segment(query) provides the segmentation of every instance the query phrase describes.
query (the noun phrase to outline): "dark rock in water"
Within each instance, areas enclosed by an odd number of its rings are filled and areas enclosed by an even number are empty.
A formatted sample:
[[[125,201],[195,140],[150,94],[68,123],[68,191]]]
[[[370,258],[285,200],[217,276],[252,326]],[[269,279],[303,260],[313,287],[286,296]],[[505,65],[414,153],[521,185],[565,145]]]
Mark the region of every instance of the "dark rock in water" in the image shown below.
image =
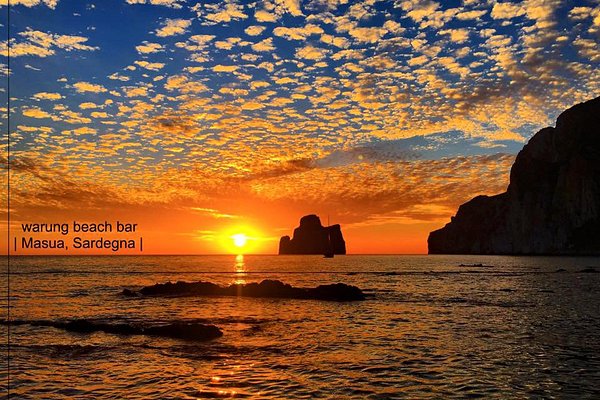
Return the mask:
[[[142,333],[145,335],[156,336],[180,339],[195,341],[202,340],[209,340],[221,337],[223,333],[217,326],[195,323],[178,322],[165,325],[161,325],[151,326],[144,328]]]
[[[334,301],[353,301],[366,299],[363,292],[357,287],[341,283],[322,285],[315,288],[297,288],[277,280],[264,280],[260,283],[234,284],[224,287],[208,282],[182,282],[158,284],[144,287],[137,292],[127,289],[121,293],[128,296],[155,296],[178,297],[201,296],[232,296],[262,298],[308,299]]]
[[[430,233],[428,241],[430,254],[511,254],[600,255],[600,97],[570,108],[560,115],[554,128],[545,128],[535,134],[518,154],[511,170],[509,187],[505,193],[493,196],[479,196],[460,206],[455,217],[444,228]]]
[[[556,273],[560,273],[567,272],[567,270],[563,268],[560,268],[555,271]]]
[[[294,230],[293,239],[288,236],[284,236],[280,239],[279,254],[324,254],[328,253],[339,254],[346,254],[346,248],[340,225],[338,224],[326,227],[322,226],[320,219],[317,215],[308,215],[300,218],[300,226]]]
[[[139,296],[139,293],[129,289],[125,289],[122,291],[122,295],[130,297],[135,297]]]
[[[551,289],[539,289],[538,292],[543,293],[555,293],[555,291]]]
[[[459,267],[466,267],[483,268],[494,268],[494,266],[490,265],[486,265],[479,263],[477,264],[459,264]]]
[[[587,267],[578,272],[585,273],[598,273],[599,271],[592,267]]]
[[[186,322],[177,322],[159,325],[152,325],[148,326],[125,323],[111,323],[82,319],[77,320],[60,321],[53,321],[37,320],[31,321],[21,320],[9,321],[11,325],[47,326],[65,330],[70,332],[83,333],[88,333],[101,332],[120,335],[144,335],[188,340],[193,341],[205,341],[215,339],[220,337],[224,334],[217,326],[205,324]],[[3,326],[9,324],[7,321],[2,321]]]

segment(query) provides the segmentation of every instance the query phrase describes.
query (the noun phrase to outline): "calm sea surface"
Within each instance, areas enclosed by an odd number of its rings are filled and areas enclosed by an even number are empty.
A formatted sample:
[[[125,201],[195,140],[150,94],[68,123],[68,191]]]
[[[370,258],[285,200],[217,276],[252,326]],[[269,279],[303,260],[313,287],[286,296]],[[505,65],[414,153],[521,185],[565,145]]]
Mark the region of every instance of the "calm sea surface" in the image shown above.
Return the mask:
[[[266,399],[325,398],[339,399],[446,398],[600,398],[600,273],[579,272],[591,266],[600,272],[600,258],[488,257],[476,256],[340,256],[330,260],[317,256],[176,256],[116,257],[25,257],[12,259],[11,294],[11,318],[22,320],[100,319],[107,322],[158,323],[178,321],[200,321],[220,326],[223,338],[201,343],[145,336],[122,336],[104,333],[76,334],[50,327],[16,326],[11,327],[11,385],[13,398],[34,399],[181,399],[247,397]],[[306,300],[237,298],[124,298],[119,291],[160,282],[201,280],[224,284],[262,281],[267,278],[280,280],[298,287],[340,282],[356,285],[372,296],[364,302],[340,303]],[[0,390],[6,391],[6,344],[3,340]],[[6,315],[6,276],[1,280],[4,319]],[[7,326],[0,326],[2,337],[6,338]]]

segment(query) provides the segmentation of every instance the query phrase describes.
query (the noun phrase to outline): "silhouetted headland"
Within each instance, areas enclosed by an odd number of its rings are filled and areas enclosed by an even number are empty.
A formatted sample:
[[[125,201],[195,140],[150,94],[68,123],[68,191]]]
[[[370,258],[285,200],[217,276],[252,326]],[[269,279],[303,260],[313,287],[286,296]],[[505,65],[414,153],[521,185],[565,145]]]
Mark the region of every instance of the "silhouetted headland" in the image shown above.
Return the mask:
[[[288,254],[346,254],[346,248],[340,225],[337,224],[326,227],[322,226],[320,219],[317,215],[312,214],[300,218],[300,226],[294,229],[293,238],[286,236],[281,237],[279,247],[279,255]]]
[[[430,233],[428,243],[430,254],[501,254],[600,255],[600,97],[577,105],[563,112],[557,119],[556,127],[545,128],[536,133],[518,154],[511,170],[509,187],[506,192],[493,196],[479,196],[460,206],[456,215],[444,228]]]
[[[66,320],[65,321],[59,320],[54,321],[42,320],[16,320],[10,321],[10,325],[48,326],[76,333],[88,333],[101,332],[120,335],[142,335],[162,337],[195,341],[205,341],[215,339],[220,337],[224,334],[217,326],[205,324],[185,322],[176,322],[165,324],[149,325],[141,325],[130,323],[110,323],[99,321],[95,321],[84,319]],[[7,325],[8,321],[2,321],[2,324]]]
[[[182,282],[158,284],[144,287],[138,291],[124,289],[122,294],[128,296],[155,296],[178,297],[203,296],[234,296],[260,298],[310,299],[315,300],[340,301],[356,301],[365,299],[363,292],[357,287],[341,283],[320,285],[315,288],[297,288],[277,280],[264,280],[260,283],[234,284],[225,287],[209,282]]]

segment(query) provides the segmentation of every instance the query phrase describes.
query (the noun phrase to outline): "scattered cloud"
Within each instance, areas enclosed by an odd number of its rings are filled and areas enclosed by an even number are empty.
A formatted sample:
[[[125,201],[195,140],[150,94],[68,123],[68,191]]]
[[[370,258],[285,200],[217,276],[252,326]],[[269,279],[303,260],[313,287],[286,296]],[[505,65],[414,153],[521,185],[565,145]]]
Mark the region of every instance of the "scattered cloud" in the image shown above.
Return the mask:
[[[324,49],[315,47],[311,45],[306,46],[301,48],[296,49],[296,57],[299,58],[309,60],[321,60],[325,58],[328,52]]]
[[[180,35],[186,32],[187,28],[189,28],[191,24],[191,20],[181,19],[166,19],[160,28],[156,30],[156,36],[161,37],[167,37],[169,36]]]
[[[129,4],[144,4],[157,5],[180,9],[182,6],[183,0],[124,0]]]
[[[116,205],[120,207],[162,206],[209,218],[216,214],[248,216],[254,207],[292,213],[328,207],[339,209],[341,221],[359,226],[385,220],[431,223],[448,217],[459,203],[479,192],[504,191],[512,158],[525,141],[540,128],[551,124],[560,111],[600,92],[599,52],[600,12],[597,3],[573,4],[552,0],[442,2],[409,0],[371,2],[268,0],[252,4],[236,0],[191,3],[171,0],[127,0],[121,4],[119,19],[144,13],[144,19],[126,28],[141,31],[115,39],[104,27],[118,19],[91,8],[79,17],[85,24],[52,28],[53,21],[45,21],[43,31],[37,21],[25,21],[10,41],[12,57],[26,57],[10,65],[14,74],[21,74],[24,83],[14,95],[15,114],[22,119],[15,134],[15,157],[23,161],[15,180],[15,209],[69,209],[93,195],[103,193],[93,206]],[[10,3],[32,15],[41,12],[72,18],[73,9],[69,2],[22,0]],[[0,43],[2,54],[7,55],[9,42]]]
[[[59,93],[40,92],[33,95],[33,98],[43,100],[59,100],[63,98],[63,96]]]
[[[107,90],[104,86],[87,82],[77,82],[73,84],[73,86],[77,92],[84,93],[89,92],[94,93],[98,93],[107,92]]]
[[[164,50],[164,47],[160,44],[145,41],[143,44],[136,46],[136,50],[141,54],[145,54],[156,53]]]
[[[28,29],[28,30],[18,33],[18,38],[11,39],[10,48],[10,53],[11,57],[29,56],[46,57],[53,55],[60,49],[68,52],[77,50],[80,51],[90,51],[97,50],[100,48],[87,45],[88,38],[80,36],[54,34],[51,33]],[[8,56],[8,48],[5,43],[1,52],[4,56]]]
[[[6,6],[10,3],[11,6],[16,6],[21,5],[27,7],[32,7],[40,5],[44,5],[52,9],[55,9],[58,3],[58,0],[0,0],[0,7]]]
[[[257,36],[261,34],[266,28],[264,26],[252,25],[244,29],[244,32],[248,35],[253,36]]]

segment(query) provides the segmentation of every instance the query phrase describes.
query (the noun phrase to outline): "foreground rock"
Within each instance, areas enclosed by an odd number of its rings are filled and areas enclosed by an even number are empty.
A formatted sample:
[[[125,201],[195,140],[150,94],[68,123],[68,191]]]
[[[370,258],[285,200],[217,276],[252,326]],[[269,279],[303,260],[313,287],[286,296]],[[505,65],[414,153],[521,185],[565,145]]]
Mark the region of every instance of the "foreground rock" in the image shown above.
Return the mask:
[[[444,228],[430,233],[428,241],[429,253],[434,254],[539,254],[562,255],[600,255],[600,101],[600,97],[575,106],[559,115],[555,128],[545,128],[538,132],[519,153],[511,169],[510,182],[507,192],[494,196],[479,196],[460,206],[456,215]]]
[[[363,292],[357,287],[340,283],[335,284],[321,285],[315,288],[297,288],[277,280],[264,280],[260,283],[234,284],[224,287],[208,282],[184,282],[157,284],[145,287],[137,291],[126,289],[121,293],[127,296],[159,296],[178,297],[201,296],[231,296],[263,298],[307,299],[333,301],[356,301],[365,299]]]
[[[188,340],[193,341],[205,341],[220,338],[223,334],[219,328],[213,325],[183,322],[178,322],[166,324],[146,326],[127,323],[109,323],[82,319],[77,320],[61,321],[50,321],[40,320],[32,321],[20,320],[10,321],[11,325],[47,326],[65,330],[70,332],[83,333],[87,333],[102,332],[111,334],[126,335],[144,335]],[[2,325],[7,325],[8,321],[2,321]]]
[[[300,218],[300,226],[294,229],[293,239],[288,236],[284,236],[280,239],[279,254],[324,254],[328,253],[339,254],[346,254],[346,248],[341,229],[339,224],[332,225],[327,227],[322,226],[320,219],[317,215],[308,215]]]

